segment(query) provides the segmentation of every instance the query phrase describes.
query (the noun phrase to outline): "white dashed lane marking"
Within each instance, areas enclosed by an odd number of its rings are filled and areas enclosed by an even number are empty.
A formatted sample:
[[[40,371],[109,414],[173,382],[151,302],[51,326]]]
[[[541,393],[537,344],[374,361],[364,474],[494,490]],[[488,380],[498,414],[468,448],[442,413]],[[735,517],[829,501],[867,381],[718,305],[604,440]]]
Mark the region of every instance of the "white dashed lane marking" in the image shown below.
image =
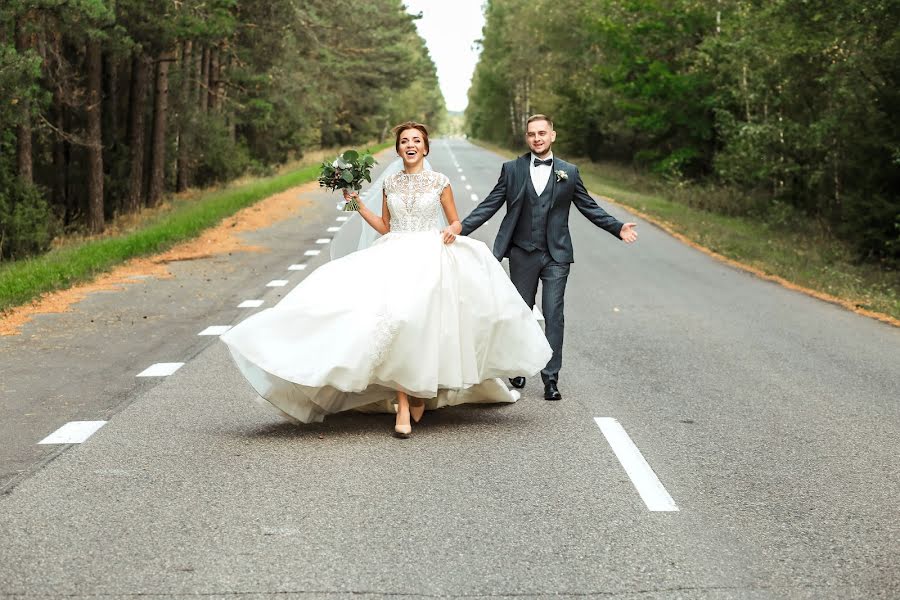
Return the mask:
[[[290,271],[294,271],[305,270],[307,266],[306,264],[293,264],[288,267],[289,272]]]
[[[679,509],[637,447],[619,422],[615,418],[601,417],[596,417],[595,422],[600,428],[621,464],[649,510],[657,512],[678,511]]]
[[[319,255],[321,251],[319,250],[308,250],[304,252],[305,257],[306,256],[315,256]]]
[[[341,222],[347,222],[345,221],[349,220],[349,216],[345,216],[344,215],[336,217],[336,221]]]
[[[316,244],[318,244],[322,245],[330,243],[331,239],[329,238],[320,238],[315,241]]]
[[[183,366],[184,362],[177,362],[173,363],[155,363],[137,375],[137,377],[159,377],[171,375]]]
[[[39,442],[39,444],[69,444],[82,443],[86,440],[104,425],[107,421],[73,421],[64,425]]]
[[[340,227],[336,226],[331,226],[333,227],[328,227],[326,231],[330,233],[334,233],[339,231],[340,229]]]
[[[262,305],[265,302],[262,300],[246,300],[239,304],[237,308],[256,308]]]
[[[266,284],[266,287],[283,287],[287,285],[288,284],[288,280],[272,280]]]

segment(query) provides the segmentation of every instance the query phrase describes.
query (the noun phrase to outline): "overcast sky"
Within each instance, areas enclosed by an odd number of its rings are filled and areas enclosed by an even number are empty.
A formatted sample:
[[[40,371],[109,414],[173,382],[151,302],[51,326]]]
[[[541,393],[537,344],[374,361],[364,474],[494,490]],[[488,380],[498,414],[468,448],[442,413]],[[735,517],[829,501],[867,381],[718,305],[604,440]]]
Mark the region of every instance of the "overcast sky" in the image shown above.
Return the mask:
[[[467,93],[478,56],[473,46],[473,42],[481,37],[484,20],[482,12],[482,0],[403,0],[410,13],[423,13],[423,18],[416,22],[420,34],[425,40],[432,58],[435,62],[442,92],[449,111],[461,111],[467,106]]]

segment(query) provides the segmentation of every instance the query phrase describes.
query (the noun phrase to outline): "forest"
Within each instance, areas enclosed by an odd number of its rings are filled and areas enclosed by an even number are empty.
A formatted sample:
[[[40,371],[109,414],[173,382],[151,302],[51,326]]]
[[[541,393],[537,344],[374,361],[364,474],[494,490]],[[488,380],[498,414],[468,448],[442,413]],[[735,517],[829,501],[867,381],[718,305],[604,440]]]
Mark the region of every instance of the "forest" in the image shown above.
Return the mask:
[[[486,23],[466,114],[467,133],[474,138],[523,149],[522,136],[527,115],[540,112],[552,116],[559,134],[559,150],[573,157],[624,164],[652,173],[672,186],[716,187],[722,194],[696,194],[698,208],[784,224],[814,222],[853,248],[858,260],[896,270],[900,263],[900,0],[485,0]]]
[[[311,150],[384,139],[392,124],[411,118],[435,125],[446,112],[432,60],[401,0],[369,0],[335,9],[334,3],[317,0],[3,0],[0,12],[0,262],[43,253],[60,234],[99,234],[114,218],[157,206],[167,194],[228,181],[246,173],[262,174]]]

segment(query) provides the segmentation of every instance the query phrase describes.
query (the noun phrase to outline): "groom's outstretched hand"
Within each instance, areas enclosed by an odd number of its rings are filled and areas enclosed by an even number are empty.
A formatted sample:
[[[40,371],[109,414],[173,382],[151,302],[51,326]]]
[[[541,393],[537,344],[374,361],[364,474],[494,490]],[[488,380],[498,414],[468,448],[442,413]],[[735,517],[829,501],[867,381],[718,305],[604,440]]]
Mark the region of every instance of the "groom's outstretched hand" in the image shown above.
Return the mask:
[[[622,227],[620,231],[619,237],[626,243],[632,243],[638,240],[638,236],[636,230],[636,223],[625,223]]]

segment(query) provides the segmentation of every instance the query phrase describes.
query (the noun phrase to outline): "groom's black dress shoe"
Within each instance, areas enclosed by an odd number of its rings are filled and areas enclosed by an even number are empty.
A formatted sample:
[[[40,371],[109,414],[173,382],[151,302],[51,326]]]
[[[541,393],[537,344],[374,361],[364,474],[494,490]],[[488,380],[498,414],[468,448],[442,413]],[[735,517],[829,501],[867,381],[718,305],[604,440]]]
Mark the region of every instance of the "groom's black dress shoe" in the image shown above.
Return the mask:
[[[557,401],[563,399],[559,391],[555,382],[549,382],[545,384],[544,399],[550,401]]]
[[[525,387],[526,382],[526,378],[522,376],[511,378],[509,380],[511,384],[514,388],[520,389]]]

